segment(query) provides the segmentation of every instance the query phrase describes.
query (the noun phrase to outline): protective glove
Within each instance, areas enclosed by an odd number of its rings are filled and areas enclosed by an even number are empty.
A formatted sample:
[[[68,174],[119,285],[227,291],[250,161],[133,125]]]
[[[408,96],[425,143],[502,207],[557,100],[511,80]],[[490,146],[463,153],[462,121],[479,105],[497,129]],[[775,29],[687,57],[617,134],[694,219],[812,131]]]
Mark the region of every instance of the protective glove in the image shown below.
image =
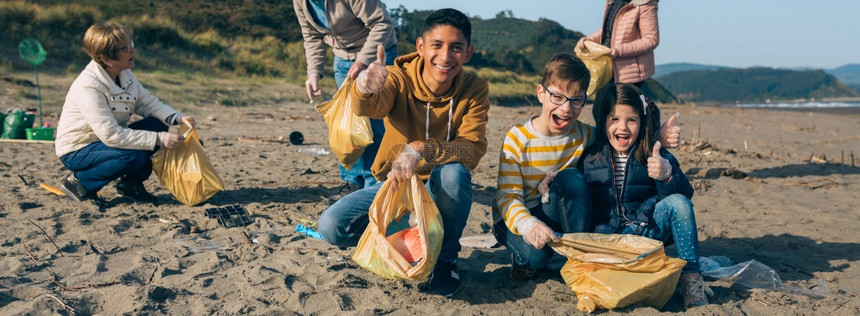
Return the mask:
[[[179,120],[180,124],[192,127],[192,128],[196,128],[197,127],[196,122],[192,116],[184,115],[180,114]]]
[[[171,149],[176,147],[184,138],[178,135],[167,132],[158,132],[156,145],[160,147]]]
[[[417,151],[411,146],[407,144],[398,155],[392,163],[391,171],[388,173],[387,177],[393,181],[394,189],[397,190],[399,182],[407,181],[412,177],[419,160],[422,158],[419,152]]]
[[[549,186],[551,182],[558,173],[554,171],[548,171],[545,178],[538,184],[538,192],[542,194],[541,201],[543,203],[548,203],[549,199]]]
[[[364,70],[359,73],[356,82],[357,87],[360,92],[364,94],[373,94],[381,91],[389,73],[383,63],[385,60],[385,54],[383,45],[377,45],[377,60],[373,62]]]
[[[660,181],[664,181],[671,176],[672,168],[668,160],[662,157],[659,152],[661,148],[661,144],[659,141],[655,143],[652,154],[647,160],[647,168],[649,177],[656,180]]]
[[[681,128],[675,125],[676,120],[679,116],[679,113],[675,113],[662,125],[659,133],[661,142],[665,143],[667,148],[677,148],[680,144],[680,140]]]
[[[561,239],[547,225],[535,217],[529,217],[524,219],[517,224],[517,229],[527,243],[538,249],[542,249],[546,244],[547,242],[554,241],[558,241]]]
[[[356,79],[360,72],[366,69],[367,69],[367,65],[359,61],[355,61],[352,65],[348,71],[347,76],[353,79]]]
[[[320,76],[317,74],[310,74],[305,82],[306,90],[310,102],[313,102],[313,97],[321,95],[322,91],[318,88],[319,84]]]

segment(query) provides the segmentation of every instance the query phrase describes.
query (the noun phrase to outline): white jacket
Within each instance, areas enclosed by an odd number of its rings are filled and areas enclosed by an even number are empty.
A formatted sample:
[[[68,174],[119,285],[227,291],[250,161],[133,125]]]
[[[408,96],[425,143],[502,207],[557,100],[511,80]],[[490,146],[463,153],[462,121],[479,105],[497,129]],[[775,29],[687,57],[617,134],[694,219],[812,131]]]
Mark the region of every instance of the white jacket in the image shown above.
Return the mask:
[[[163,103],[140,84],[130,70],[125,70],[120,73],[120,87],[113,81],[104,69],[92,60],[72,84],[66,97],[57,127],[55,150],[59,157],[82,148],[99,140],[109,147],[138,150],[153,150],[156,145],[157,132],[129,129],[128,125],[133,113],[145,117],[154,117],[167,124],[175,123],[179,116],[178,111]],[[171,122],[166,122],[169,117]]]

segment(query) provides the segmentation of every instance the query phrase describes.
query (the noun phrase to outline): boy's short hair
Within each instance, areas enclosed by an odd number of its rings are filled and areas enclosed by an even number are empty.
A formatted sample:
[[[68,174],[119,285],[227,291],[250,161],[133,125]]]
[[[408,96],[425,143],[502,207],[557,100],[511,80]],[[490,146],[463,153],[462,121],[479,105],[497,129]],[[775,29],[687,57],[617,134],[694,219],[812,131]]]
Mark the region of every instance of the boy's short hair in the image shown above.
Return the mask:
[[[581,91],[587,91],[590,80],[590,72],[584,63],[577,56],[567,53],[558,53],[547,62],[542,82],[544,86],[554,85],[560,88],[569,88],[578,87]]]
[[[443,25],[449,25],[459,30],[467,40],[467,44],[470,44],[471,34],[471,24],[468,17],[458,10],[450,8],[446,8],[444,9],[440,9],[432,13],[425,19],[422,32],[422,36],[426,34],[438,26]]]
[[[95,61],[103,67],[107,67],[102,62],[101,57],[105,57],[114,60],[118,58],[118,49],[120,45],[126,45],[132,41],[130,32],[123,26],[117,23],[109,22],[97,23],[89,27],[84,36],[83,45],[88,55]]]

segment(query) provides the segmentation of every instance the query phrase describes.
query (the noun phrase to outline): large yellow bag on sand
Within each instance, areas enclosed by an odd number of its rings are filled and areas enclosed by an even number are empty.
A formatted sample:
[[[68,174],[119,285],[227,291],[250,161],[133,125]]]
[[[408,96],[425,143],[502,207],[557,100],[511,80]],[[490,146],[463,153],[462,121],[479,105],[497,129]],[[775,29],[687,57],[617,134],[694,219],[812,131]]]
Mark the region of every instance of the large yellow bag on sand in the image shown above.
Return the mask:
[[[355,115],[353,111],[357,101],[349,95],[354,85],[354,79],[348,78],[331,100],[318,105],[315,109],[323,116],[329,131],[329,144],[341,164],[342,164],[348,171],[361,156],[367,146],[373,143],[373,136],[370,124],[369,118]]]
[[[380,189],[371,205],[369,212],[369,223],[358,243],[352,258],[358,264],[368,270],[384,278],[392,279],[425,280],[431,273],[441,250],[443,236],[444,232],[442,219],[437,207],[423,184],[417,176],[413,176],[410,181],[402,182],[395,192],[391,180],[387,180]],[[385,235],[390,222],[397,220],[409,212],[414,212],[413,216],[417,219],[418,237],[421,243],[421,254],[422,259],[413,265],[392,245]]]
[[[182,203],[191,206],[204,202],[223,189],[223,182],[207,158],[194,128],[182,125],[178,131],[186,138],[179,145],[172,149],[162,148],[152,156],[153,170],[162,185],[171,192],[174,197]]]
[[[575,48],[574,53],[584,62],[590,73],[591,77],[587,93],[589,99],[594,100],[597,91],[608,83],[613,77],[613,68],[612,59],[610,56],[611,49],[607,47],[592,41],[584,41],[585,49]]]
[[[658,309],[663,307],[673,294],[686,261],[666,256],[664,252],[663,243],[649,238],[633,235],[582,233],[570,233],[563,236],[560,242],[551,244],[554,250],[568,258],[568,262],[561,269],[562,276],[566,283],[575,293],[578,300],[577,309],[590,313],[598,308],[611,309],[623,307],[641,301],[647,305]]]

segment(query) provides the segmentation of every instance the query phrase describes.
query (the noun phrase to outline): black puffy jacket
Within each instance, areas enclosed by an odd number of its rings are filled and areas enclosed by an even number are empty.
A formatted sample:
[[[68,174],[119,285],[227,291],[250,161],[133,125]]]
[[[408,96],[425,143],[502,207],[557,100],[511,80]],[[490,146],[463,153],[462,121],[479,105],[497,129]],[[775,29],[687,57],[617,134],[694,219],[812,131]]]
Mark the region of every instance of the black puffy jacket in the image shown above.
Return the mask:
[[[661,149],[660,153],[663,158],[667,159],[672,167],[672,176],[666,181],[657,181],[649,177],[647,171],[647,166],[632,156],[628,159],[622,192],[618,192],[615,185],[614,166],[609,144],[597,144],[589,148],[581,159],[578,167],[582,170],[587,184],[592,192],[593,216],[593,222],[596,226],[594,232],[603,233],[615,233],[627,225],[637,225],[646,226],[653,222],[652,217],[657,202],[672,194],[679,193],[691,199],[694,191],[689,181],[681,170],[678,162],[674,156],[665,149]],[[636,143],[630,151],[635,153]]]

